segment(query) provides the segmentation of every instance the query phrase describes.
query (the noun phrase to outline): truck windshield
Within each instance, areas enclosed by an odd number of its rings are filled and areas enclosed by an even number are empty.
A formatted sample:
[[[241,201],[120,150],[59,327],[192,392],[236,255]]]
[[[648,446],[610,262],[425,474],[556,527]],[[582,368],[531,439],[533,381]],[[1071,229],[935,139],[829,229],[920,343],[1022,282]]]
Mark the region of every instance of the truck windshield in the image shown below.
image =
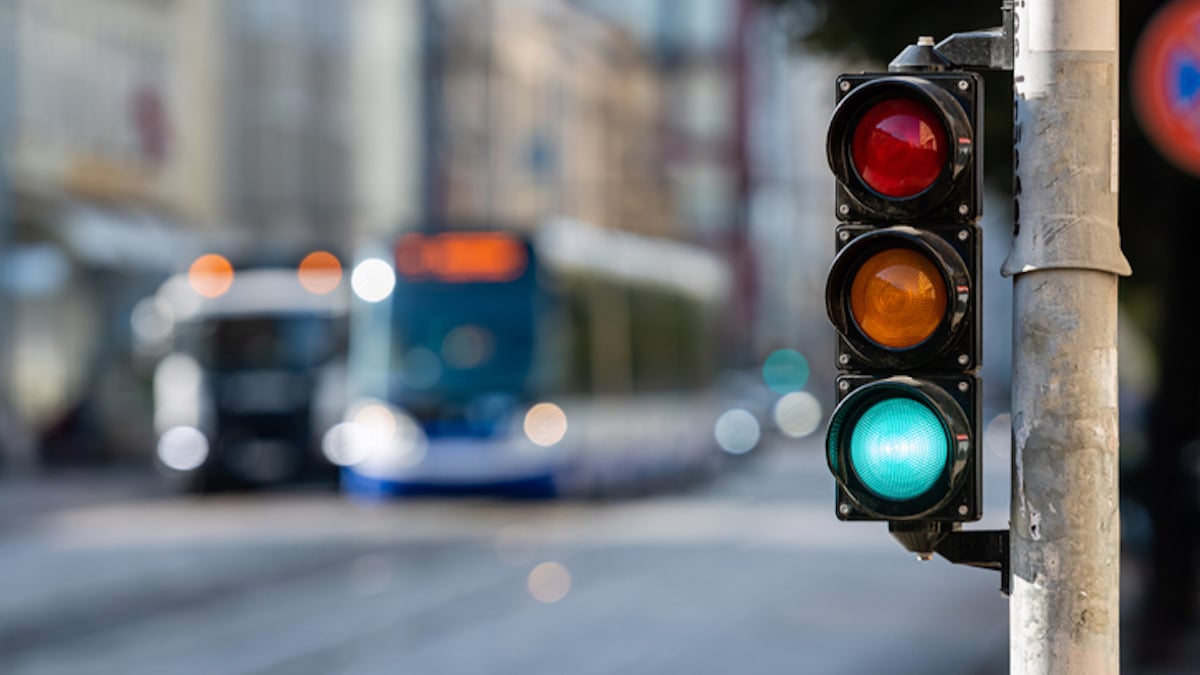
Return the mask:
[[[192,341],[197,354],[206,367],[221,371],[260,369],[277,369],[302,370],[319,364],[334,354],[338,345],[339,334],[336,317],[324,315],[297,314],[284,316],[212,317],[203,320],[193,327]]]

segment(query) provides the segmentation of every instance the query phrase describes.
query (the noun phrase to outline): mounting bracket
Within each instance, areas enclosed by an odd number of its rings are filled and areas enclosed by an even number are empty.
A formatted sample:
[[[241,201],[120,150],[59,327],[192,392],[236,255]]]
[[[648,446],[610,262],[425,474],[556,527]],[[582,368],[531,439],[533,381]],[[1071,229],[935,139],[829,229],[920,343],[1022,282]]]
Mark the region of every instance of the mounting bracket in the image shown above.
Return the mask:
[[[932,38],[919,38],[916,44],[908,46],[897,55],[889,65],[889,71],[900,72],[915,69],[959,69],[1012,71],[1014,62],[1015,19],[1013,0],[1004,0],[1001,4],[1002,26],[952,34],[934,45]]]
[[[908,550],[917,554],[921,560],[930,560],[936,552],[951,563],[996,570],[1001,573],[1000,591],[1007,596],[1011,592],[1011,576],[1009,546],[1009,530],[961,530],[959,523],[928,521],[891,521],[889,525],[889,532]]]

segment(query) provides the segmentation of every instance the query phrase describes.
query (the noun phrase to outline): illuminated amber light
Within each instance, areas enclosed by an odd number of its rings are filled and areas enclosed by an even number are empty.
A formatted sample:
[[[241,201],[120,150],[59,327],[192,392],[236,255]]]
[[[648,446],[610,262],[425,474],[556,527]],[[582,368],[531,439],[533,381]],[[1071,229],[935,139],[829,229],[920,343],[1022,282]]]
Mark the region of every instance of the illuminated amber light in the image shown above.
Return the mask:
[[[298,268],[298,276],[301,284],[305,289],[314,294],[321,295],[328,294],[337,288],[342,278],[342,266],[336,257],[327,251],[317,251],[310,254],[303,259]]]
[[[433,279],[454,283],[477,282],[503,282],[515,280],[525,271],[528,262],[525,248],[519,240],[505,233],[451,233],[429,236],[410,234],[401,239],[396,250],[396,266],[403,276],[412,280]]]
[[[901,248],[886,250],[872,256],[859,268],[852,282],[850,304],[854,319],[862,332],[873,341],[887,348],[904,349],[918,345],[930,337],[943,322],[947,306],[947,295],[944,281],[935,264],[927,257],[913,250]]]
[[[188,279],[191,286],[198,294],[210,298],[216,298],[227,292],[233,283],[234,273],[232,264],[223,256],[216,254],[206,254],[196,259],[192,264],[188,273]]]

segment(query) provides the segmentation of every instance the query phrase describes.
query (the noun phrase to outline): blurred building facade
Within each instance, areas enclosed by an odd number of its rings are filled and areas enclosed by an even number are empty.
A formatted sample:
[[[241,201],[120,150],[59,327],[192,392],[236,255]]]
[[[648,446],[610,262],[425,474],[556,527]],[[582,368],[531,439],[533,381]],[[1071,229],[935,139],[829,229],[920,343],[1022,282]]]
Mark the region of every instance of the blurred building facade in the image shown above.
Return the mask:
[[[433,221],[520,226],[550,215],[567,216],[605,227],[709,240],[737,227],[746,173],[739,31],[744,0],[597,2],[589,0],[427,0],[399,3],[382,0],[112,0],[101,7],[84,0],[11,0],[17,20],[19,120],[8,153],[18,193],[144,208],[191,229],[287,238],[339,238],[355,231],[378,235],[437,226]]]
[[[150,3],[118,0],[101,5],[83,0],[20,0],[14,7],[18,67],[16,92],[17,120],[8,157],[15,189],[23,196],[67,197],[100,201],[149,203],[174,208],[185,203],[196,190],[181,159],[178,130],[198,127],[179,116],[189,109],[185,91],[172,90],[183,81],[184,53],[174,36],[179,31],[181,2]]]
[[[734,297],[725,340],[733,362],[746,364],[766,355],[753,338],[760,315],[758,304],[764,278],[750,233],[750,205],[754,177],[749,143],[750,121],[761,98],[751,87],[755,77],[755,55],[764,46],[750,42],[753,18],[758,10],[753,0],[571,0],[572,4],[627,28],[649,51],[662,84],[662,120],[663,166],[684,237],[706,244],[730,261],[734,275]]]
[[[14,112],[4,148],[12,228],[0,228],[4,264],[0,294],[13,309],[11,325],[1,333],[7,397],[36,430],[76,424],[75,416],[110,417],[79,406],[104,401],[103,391],[129,391],[131,375],[115,365],[129,361],[131,309],[158,281],[213,246],[322,246],[348,253],[359,240],[387,241],[404,231],[467,227],[532,228],[549,217],[568,217],[607,228],[702,241],[739,261],[738,330],[747,332],[757,292],[747,234],[748,160],[745,24],[750,0],[412,0],[108,0],[1,0],[14,61],[10,92],[0,92]]]
[[[748,50],[744,43],[747,20],[754,3],[741,0],[572,0],[572,4],[627,28],[649,51],[662,84],[662,126],[665,166],[684,226],[693,239],[720,240],[744,224],[741,211],[744,199],[747,162],[745,142],[746,116],[752,103],[747,96]]]
[[[809,388],[822,396],[833,391],[834,338],[825,313],[825,282],[834,251],[833,234],[836,225],[833,182],[825,160],[825,130],[834,105],[832,85],[837,74],[855,69],[828,58],[793,52],[777,22],[762,21],[754,26],[757,42],[766,48],[760,54],[759,83],[773,86],[759,86],[760,104],[754,108],[749,141],[754,175],[750,204],[751,235],[763,281],[759,298],[760,308],[754,335],[761,351],[782,345],[802,346],[813,370],[814,386]]]
[[[421,56],[417,48],[405,49],[421,19],[421,3],[395,3],[377,0],[110,0],[102,4],[81,0],[12,0],[16,27],[18,116],[6,153],[18,197],[51,204],[70,201],[156,213],[176,227],[209,235],[230,232],[250,239],[339,239],[353,226],[365,197],[362,177],[385,175],[373,188],[412,201],[416,195],[403,189],[415,149],[395,139],[398,132],[416,128]],[[386,153],[402,159],[380,167],[379,157]],[[394,221],[405,209],[397,206],[387,216]]]
[[[432,46],[440,94],[436,140],[435,208],[447,223],[490,222],[528,228],[550,216],[565,216],[605,227],[658,235],[679,236],[663,167],[661,81],[646,51],[628,33],[609,22],[557,1],[453,0],[438,3],[440,30]]]
[[[218,109],[224,121],[221,144],[226,155],[221,176],[225,197],[220,209],[226,221],[255,233],[260,240],[297,239],[330,239],[332,233],[344,232],[351,224],[354,197],[352,155],[353,148],[351,111],[354,106],[351,76],[355,44],[354,4],[343,0],[300,0],[296,1],[223,2],[214,42],[220,43],[223,60]]]
[[[194,119],[204,114],[185,85],[189,70],[202,66],[203,58],[188,50],[192,15],[203,3],[116,1],[102,4],[78,0],[10,0],[3,6],[6,44],[11,51],[12,73],[0,95],[13,113],[3,136],[8,208],[4,213],[0,286],[8,319],[0,340],[4,372],[3,399],[29,429],[68,455],[85,435],[100,433],[96,418],[138,410],[138,393],[121,346],[128,343],[130,306],[176,264],[178,215],[197,211],[204,202],[207,139],[190,137],[189,130],[208,128]],[[31,448],[14,446],[19,433],[6,433],[5,455],[27,458]],[[106,429],[132,431],[137,425],[113,419]],[[124,436],[111,439],[116,446],[134,441]],[[86,399],[96,403],[85,411],[79,404]]]
[[[195,135],[213,139],[206,160],[184,161],[210,189],[187,213],[265,238],[348,239],[356,235],[383,239],[405,230],[463,226],[528,228],[550,216],[567,216],[601,226],[679,236],[665,164],[663,82],[652,56],[625,28],[559,0],[425,0],[399,3],[386,0],[181,0],[187,13],[210,12],[193,24],[189,50],[211,70],[184,73],[197,96],[190,103],[210,113],[188,121]]]

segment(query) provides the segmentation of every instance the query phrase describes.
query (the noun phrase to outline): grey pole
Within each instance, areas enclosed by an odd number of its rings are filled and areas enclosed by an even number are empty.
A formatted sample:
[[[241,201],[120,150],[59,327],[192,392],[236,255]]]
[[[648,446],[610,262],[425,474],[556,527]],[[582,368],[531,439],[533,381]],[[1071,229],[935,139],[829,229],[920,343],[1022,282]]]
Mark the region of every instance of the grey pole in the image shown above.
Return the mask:
[[[1119,557],[1117,344],[1117,279],[1131,271],[1120,250],[1117,216],[1118,66],[1118,0],[1018,0],[1014,72],[1015,106],[1015,221],[1013,247],[1002,271],[1014,278],[1013,478],[1011,516],[1010,669],[1014,674],[1101,675],[1119,673]]]

